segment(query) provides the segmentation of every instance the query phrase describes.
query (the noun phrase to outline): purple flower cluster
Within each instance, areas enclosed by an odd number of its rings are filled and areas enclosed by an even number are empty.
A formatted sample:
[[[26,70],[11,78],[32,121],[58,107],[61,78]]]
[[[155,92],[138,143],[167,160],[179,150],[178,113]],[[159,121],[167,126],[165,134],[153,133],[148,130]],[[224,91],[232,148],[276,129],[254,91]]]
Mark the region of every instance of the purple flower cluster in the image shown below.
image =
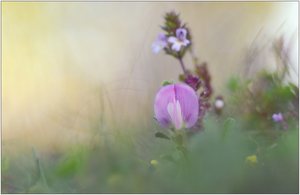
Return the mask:
[[[189,45],[190,43],[190,42],[187,38],[187,30],[184,28],[180,28],[176,29],[176,36],[172,36],[166,37],[168,36],[162,33],[159,34],[156,41],[152,44],[152,50],[154,53],[158,53],[161,49],[167,48],[171,48],[172,51],[178,52],[183,48]]]
[[[162,26],[162,30],[166,31],[164,33],[160,33],[157,38],[152,45],[152,50],[154,53],[158,53],[161,49],[165,51],[167,55],[170,55],[178,59],[181,59],[184,55],[187,50],[191,45],[191,37],[188,29],[184,23],[183,25],[180,19],[179,20],[179,15],[174,12],[170,12],[165,15],[165,24],[166,25]]]

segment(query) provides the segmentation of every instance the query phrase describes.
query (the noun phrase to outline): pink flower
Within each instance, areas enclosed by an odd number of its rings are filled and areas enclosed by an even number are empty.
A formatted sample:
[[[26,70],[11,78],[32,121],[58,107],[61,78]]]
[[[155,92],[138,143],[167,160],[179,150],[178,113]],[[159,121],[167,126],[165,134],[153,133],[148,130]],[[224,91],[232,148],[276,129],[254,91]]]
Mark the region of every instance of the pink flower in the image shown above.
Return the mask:
[[[275,112],[272,116],[273,121],[276,122],[282,122],[283,121],[283,117],[281,113],[276,114]]]
[[[198,117],[199,109],[199,105],[198,98],[195,91],[192,88],[185,84],[172,84],[162,87],[156,95],[154,105],[155,117],[161,126],[167,128],[171,126],[175,127],[176,129],[187,128],[194,126],[197,121]]]
[[[168,38],[168,42],[172,44],[172,50],[179,52],[182,46],[186,46],[190,44],[190,41],[186,38],[187,34],[187,30],[184,28],[178,28],[176,31],[176,37],[172,36]]]

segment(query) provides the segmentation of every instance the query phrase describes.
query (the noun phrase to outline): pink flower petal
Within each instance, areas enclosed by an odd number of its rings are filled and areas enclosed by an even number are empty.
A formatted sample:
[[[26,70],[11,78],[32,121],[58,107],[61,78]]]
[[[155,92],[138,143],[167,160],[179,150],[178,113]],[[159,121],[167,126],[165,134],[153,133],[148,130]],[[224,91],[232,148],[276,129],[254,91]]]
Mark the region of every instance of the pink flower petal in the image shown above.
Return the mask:
[[[196,123],[198,119],[199,109],[199,103],[198,98],[195,91],[190,87],[188,85],[180,84],[176,84],[175,87],[175,96],[176,100],[178,100],[181,106],[182,116],[183,114],[183,120],[185,123],[186,128],[190,128],[191,127]]]
[[[197,122],[199,110],[199,105],[198,98],[195,91],[187,85],[183,84],[171,84],[173,85],[168,85],[161,88],[157,94],[155,100],[154,106],[155,116],[160,125],[164,127],[174,126],[177,130],[178,129],[182,128],[184,123],[186,128],[190,128]]]
[[[160,125],[166,128],[170,126],[171,124],[171,119],[167,109],[169,103],[174,101],[175,100],[174,85],[169,85],[162,87],[156,95],[155,100],[154,106],[155,116]]]

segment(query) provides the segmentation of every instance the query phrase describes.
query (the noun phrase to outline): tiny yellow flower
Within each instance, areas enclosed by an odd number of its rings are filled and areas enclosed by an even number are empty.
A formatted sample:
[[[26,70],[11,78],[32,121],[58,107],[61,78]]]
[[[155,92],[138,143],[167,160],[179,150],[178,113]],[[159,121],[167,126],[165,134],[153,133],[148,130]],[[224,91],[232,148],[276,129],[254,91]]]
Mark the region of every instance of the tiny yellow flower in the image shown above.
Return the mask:
[[[152,166],[157,166],[158,165],[158,161],[156,160],[151,160],[150,163]]]
[[[255,155],[251,155],[246,157],[246,162],[250,164],[251,165],[256,165],[258,161],[257,160],[257,156]]]

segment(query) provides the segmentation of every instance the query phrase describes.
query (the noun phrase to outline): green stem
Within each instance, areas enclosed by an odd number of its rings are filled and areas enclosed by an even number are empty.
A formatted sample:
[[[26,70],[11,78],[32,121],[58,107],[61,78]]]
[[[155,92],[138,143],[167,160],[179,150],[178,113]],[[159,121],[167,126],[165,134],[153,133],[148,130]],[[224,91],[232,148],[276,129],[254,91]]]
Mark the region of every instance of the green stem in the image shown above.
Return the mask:
[[[183,61],[182,58],[178,58],[182,69],[185,75],[187,75],[187,70],[186,69]]]
[[[34,148],[32,148],[33,155],[36,162],[37,170],[38,168],[39,175],[47,189],[49,189],[49,187],[44,173],[42,167],[40,163],[40,161]]]
[[[182,153],[185,160],[187,160],[188,159],[186,146],[187,140],[186,140],[187,138],[185,132],[182,132],[176,131],[173,140],[175,143],[177,149]]]
[[[191,46],[188,51],[189,51],[189,52],[191,56],[195,66],[198,65],[198,59],[194,53],[194,52],[192,48],[192,46]]]

